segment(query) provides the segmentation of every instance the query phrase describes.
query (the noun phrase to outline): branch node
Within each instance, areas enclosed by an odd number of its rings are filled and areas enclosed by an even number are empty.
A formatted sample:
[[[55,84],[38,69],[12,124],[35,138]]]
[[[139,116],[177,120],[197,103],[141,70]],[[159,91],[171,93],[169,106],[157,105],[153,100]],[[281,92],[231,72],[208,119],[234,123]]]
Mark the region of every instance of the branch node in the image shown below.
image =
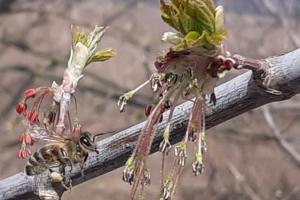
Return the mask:
[[[262,89],[266,93],[278,96],[282,95],[282,92],[276,89],[272,88],[273,83],[272,85],[271,85],[274,74],[273,68],[270,63],[265,60],[258,60],[244,57],[236,54],[231,57],[236,61],[234,68],[239,69],[247,69],[252,71],[253,73],[253,78],[257,86]]]

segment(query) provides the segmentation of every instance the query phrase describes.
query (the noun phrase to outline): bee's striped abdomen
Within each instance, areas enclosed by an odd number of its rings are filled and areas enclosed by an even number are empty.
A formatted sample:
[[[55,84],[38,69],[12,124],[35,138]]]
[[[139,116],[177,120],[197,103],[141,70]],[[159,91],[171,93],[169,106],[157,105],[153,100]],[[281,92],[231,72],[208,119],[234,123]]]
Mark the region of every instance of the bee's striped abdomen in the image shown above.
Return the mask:
[[[33,156],[29,158],[29,159],[25,167],[25,173],[28,175],[35,175],[43,173],[46,169],[47,171],[47,166],[45,165],[45,161],[43,161],[39,152],[35,152]]]
[[[25,171],[27,175],[37,175],[42,173],[52,168],[53,167],[57,167],[61,166],[63,167],[69,164],[70,164],[69,159],[65,159],[68,158],[68,153],[62,148],[56,145],[48,145],[50,146],[45,146],[40,149],[31,156],[28,161],[25,167]]]

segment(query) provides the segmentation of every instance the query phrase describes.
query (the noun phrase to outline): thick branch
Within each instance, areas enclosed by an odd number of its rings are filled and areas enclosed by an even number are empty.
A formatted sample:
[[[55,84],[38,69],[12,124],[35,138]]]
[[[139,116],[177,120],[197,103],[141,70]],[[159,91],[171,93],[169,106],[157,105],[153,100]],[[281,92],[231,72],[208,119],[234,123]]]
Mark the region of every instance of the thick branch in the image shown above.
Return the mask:
[[[257,82],[252,77],[252,72],[245,73],[223,84],[216,88],[215,93],[217,97],[217,105],[212,107],[211,111],[207,112],[207,128],[210,128],[250,110],[272,102],[285,100],[299,93],[300,89],[300,49],[279,57],[270,58],[266,60],[267,65],[264,66],[267,71],[267,77],[271,79],[269,86],[283,93],[280,95],[273,95],[265,92],[262,88],[257,86]],[[123,165],[133,149],[137,139],[138,135],[146,122],[142,122],[118,133],[97,143],[101,152],[99,155],[91,154],[87,162],[85,169],[85,176],[81,177],[80,171],[77,167],[71,175],[73,182],[73,186],[111,171]],[[37,199],[37,197],[33,194],[35,190],[33,178],[25,176],[23,172],[0,181],[0,199]],[[171,141],[173,144],[178,142],[182,139],[187,123],[189,114],[192,107],[192,102],[186,102],[176,107],[174,114]],[[159,127],[157,136],[154,141],[152,149],[153,152],[157,152],[159,144],[162,139],[161,135],[166,125],[166,116],[163,121]]]

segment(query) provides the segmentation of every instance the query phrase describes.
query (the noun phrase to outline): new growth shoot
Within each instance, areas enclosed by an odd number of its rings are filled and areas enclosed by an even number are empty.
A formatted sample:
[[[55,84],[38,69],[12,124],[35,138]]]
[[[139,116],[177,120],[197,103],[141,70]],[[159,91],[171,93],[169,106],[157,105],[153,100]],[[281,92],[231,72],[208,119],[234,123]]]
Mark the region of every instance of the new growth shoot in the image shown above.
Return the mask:
[[[163,112],[169,109],[168,123],[163,135],[163,140],[160,146],[160,150],[162,154],[162,161],[161,200],[170,200],[174,195],[176,186],[180,175],[188,157],[187,151],[188,145],[192,142],[196,144],[196,150],[194,154],[194,162],[192,166],[192,170],[196,176],[202,173],[204,169],[203,158],[203,153],[207,151],[205,131],[205,113],[207,99],[216,104],[216,98],[214,92],[217,80],[225,75],[225,73],[236,66],[236,62],[223,47],[223,42],[227,37],[227,32],[224,25],[224,15],[222,6],[216,7],[212,0],[172,0],[168,1],[160,0],[162,16],[163,21],[175,29],[175,32],[165,32],[161,40],[170,44],[170,48],[159,55],[154,63],[156,71],[147,81],[133,90],[124,94],[119,100],[120,111],[124,111],[124,107],[137,91],[149,83],[158,100],[154,106],[147,106],[146,111],[147,121],[145,126],[142,131],[135,149],[125,165],[123,176],[124,181],[132,184],[131,199],[135,199],[137,195],[138,190],[142,191],[145,184],[150,183],[150,177],[147,165],[147,160],[156,130],[159,123],[162,119]],[[170,150],[171,146],[169,139],[172,128],[172,120],[174,108],[181,99],[194,101],[194,105],[190,115],[187,129],[183,141],[174,148],[175,154],[175,158],[173,168],[167,175],[165,169],[165,158]]]

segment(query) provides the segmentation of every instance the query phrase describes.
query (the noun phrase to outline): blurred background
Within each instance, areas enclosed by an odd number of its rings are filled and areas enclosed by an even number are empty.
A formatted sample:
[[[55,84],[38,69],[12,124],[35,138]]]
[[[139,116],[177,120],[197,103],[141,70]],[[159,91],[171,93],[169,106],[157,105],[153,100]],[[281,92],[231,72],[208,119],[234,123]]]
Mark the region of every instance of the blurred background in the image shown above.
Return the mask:
[[[159,0],[146,0],[142,2],[137,0],[53,0],[49,1],[35,0],[0,0],[0,101],[0,131],[1,135],[0,146],[0,180],[23,170],[26,160],[17,160],[17,153],[20,146],[18,137],[23,128],[15,111],[15,106],[21,99],[22,91],[30,87],[49,86],[54,80],[59,83],[68,60],[71,40],[70,24],[78,25],[91,29],[95,25],[110,25],[103,39],[101,48],[111,47],[118,50],[118,56],[105,63],[97,63],[88,67],[84,77],[80,82],[77,97],[83,128],[92,132],[119,130],[144,120],[144,106],[153,100],[149,89],[143,90],[129,105],[126,113],[119,114],[116,104],[119,95],[147,79],[154,70],[153,62],[157,54],[168,47],[160,42],[162,32],[172,30],[160,20]],[[214,199],[219,200],[268,200],[272,199],[293,200],[300,200],[300,136],[299,132],[300,108],[300,97],[295,97],[288,101],[272,104],[267,107],[250,111],[208,131],[208,152],[205,157],[206,168],[204,174],[195,178],[191,170],[191,159],[187,165],[180,182],[176,196],[178,200]],[[226,44],[229,51],[249,57],[260,58],[283,54],[300,47],[300,0],[220,0],[215,2],[225,7],[226,24],[230,34]],[[68,200],[86,199],[91,200],[118,200],[129,199],[130,186],[121,181],[122,168],[73,188],[71,193],[65,192],[63,199]],[[153,154],[151,158],[152,185],[147,189],[146,199],[158,199],[159,189],[159,154]],[[275,123],[277,132],[266,121],[265,116],[271,116]],[[229,80],[243,71],[232,71],[223,81]],[[288,152],[282,142],[295,151]]]

